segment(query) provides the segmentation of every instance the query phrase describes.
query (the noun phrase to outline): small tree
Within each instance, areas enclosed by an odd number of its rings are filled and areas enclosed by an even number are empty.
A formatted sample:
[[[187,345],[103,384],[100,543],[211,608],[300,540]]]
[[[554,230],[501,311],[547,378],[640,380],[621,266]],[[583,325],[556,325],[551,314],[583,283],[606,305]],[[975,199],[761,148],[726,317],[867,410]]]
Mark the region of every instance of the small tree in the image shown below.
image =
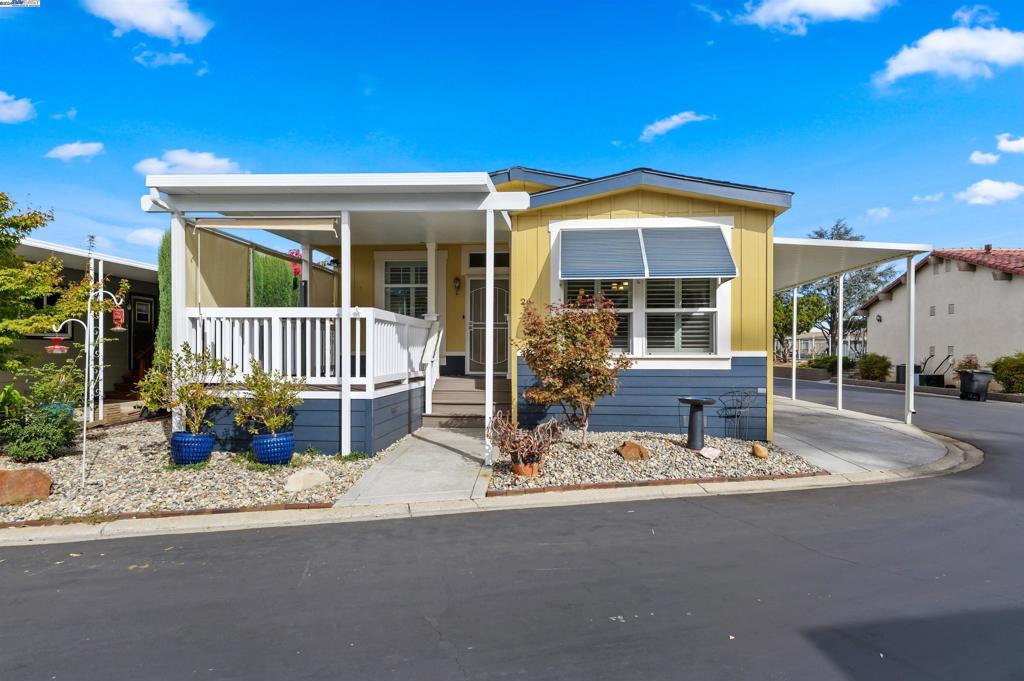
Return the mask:
[[[199,434],[203,428],[213,424],[206,418],[209,410],[225,401],[225,394],[230,374],[230,368],[227,363],[205,350],[195,354],[186,342],[178,353],[157,349],[153,365],[139,383],[138,387],[143,404],[151,411],[182,409],[186,428],[193,434]]]
[[[543,316],[530,300],[523,300],[523,339],[515,344],[522,350],[524,360],[538,379],[538,383],[525,391],[524,396],[531,402],[546,406],[560,405],[567,423],[580,429],[585,447],[590,413],[598,398],[616,393],[619,372],[632,366],[631,359],[613,354],[613,341],[617,333],[618,319],[612,302],[602,297],[592,298],[581,294],[574,302],[547,306],[548,314]]]
[[[268,372],[257,360],[252,359],[250,371],[244,378],[243,387],[250,394],[243,396],[233,396],[229,399],[235,411],[235,423],[240,426],[249,423],[248,432],[255,434],[264,432],[274,435],[290,426],[293,422],[292,409],[302,402],[299,393],[304,386],[304,381],[285,377],[278,372]]]
[[[167,350],[171,348],[172,305],[171,294],[171,234],[168,230],[162,238],[158,255],[158,290],[159,294],[158,303],[158,316],[155,347]]]

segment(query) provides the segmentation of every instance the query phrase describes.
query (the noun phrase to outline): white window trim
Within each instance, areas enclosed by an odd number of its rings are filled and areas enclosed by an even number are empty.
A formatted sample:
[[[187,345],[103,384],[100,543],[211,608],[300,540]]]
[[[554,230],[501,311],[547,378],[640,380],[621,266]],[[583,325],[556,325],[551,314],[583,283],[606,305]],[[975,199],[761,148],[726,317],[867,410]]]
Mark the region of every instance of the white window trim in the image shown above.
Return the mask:
[[[551,221],[548,226],[551,246],[550,255],[550,297],[554,304],[563,303],[562,287],[557,257],[560,246],[560,233],[565,230],[578,229],[619,229],[635,227],[642,229],[693,227],[720,227],[727,245],[732,253],[732,233],[735,221],[734,216],[710,216],[698,219],[690,218],[589,219],[579,219]],[[731,351],[731,308],[733,279],[728,279],[720,284],[717,290],[716,353],[711,355],[654,355],[632,354],[635,369],[731,369],[731,358],[745,356],[767,357],[767,352],[745,353]],[[641,322],[646,326],[646,320],[638,318],[637,296],[645,295],[644,280],[636,280],[634,292],[631,349],[635,354],[638,348],[645,350]],[[637,345],[639,335],[641,344]]]
[[[374,251],[374,307],[385,310],[385,262],[427,261],[427,250],[418,251],[392,251],[382,250]],[[436,249],[435,273],[436,301],[438,319],[444,329],[446,319],[447,277],[446,269],[447,259],[447,251],[443,249]],[[448,335],[444,334],[441,351],[442,366],[447,352]]]

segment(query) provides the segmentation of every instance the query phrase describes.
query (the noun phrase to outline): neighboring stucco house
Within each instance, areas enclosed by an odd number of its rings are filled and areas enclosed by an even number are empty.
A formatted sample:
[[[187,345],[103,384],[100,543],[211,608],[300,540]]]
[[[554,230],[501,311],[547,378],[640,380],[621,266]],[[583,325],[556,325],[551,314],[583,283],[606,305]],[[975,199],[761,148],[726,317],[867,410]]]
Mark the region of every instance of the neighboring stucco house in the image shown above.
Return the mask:
[[[103,388],[106,395],[112,398],[126,398],[134,396],[136,382],[152,361],[158,314],[159,295],[156,265],[61,244],[26,238],[18,246],[15,253],[30,262],[39,262],[54,256],[63,263],[62,275],[65,282],[80,281],[88,270],[90,258],[97,273],[102,272],[108,279],[107,289],[113,292],[117,290],[120,280],[127,279],[130,286],[126,307],[125,325],[128,331],[122,334],[110,333],[112,322],[110,313],[105,316],[104,362],[105,366]],[[16,347],[38,356],[40,361],[49,357],[42,351],[46,344],[45,333],[19,341]],[[81,326],[71,324],[65,337],[72,342],[83,343]],[[40,305],[48,304],[41,300]]]
[[[541,306],[586,292],[601,292],[615,301],[621,320],[617,348],[635,359],[635,365],[622,375],[617,395],[600,400],[590,422],[594,429],[678,432],[687,412],[677,399],[690,394],[714,398],[717,406],[707,409],[709,432],[718,435],[738,426],[743,437],[772,438],[772,294],[863,265],[922,252],[899,244],[855,244],[773,237],[774,220],[791,206],[791,192],[643,169],[593,178],[515,167],[495,172],[257,175],[164,175],[147,177],[143,210],[170,214],[172,240],[173,342],[208,348],[238,368],[254,360],[308,382],[294,423],[299,448],[375,452],[424,424],[441,427],[480,427],[495,409],[510,409],[523,425],[538,423],[547,413],[521,396],[535,378],[515,351],[524,299]],[[251,274],[245,251],[223,236],[234,230],[263,230],[298,244],[302,253],[302,274],[315,308],[253,308],[246,298],[246,280]],[[222,412],[215,428],[223,447],[244,448],[249,437]],[[337,261],[337,270],[317,274],[312,264],[315,250]],[[729,418],[732,403],[743,403],[742,422]]]
[[[1024,351],[1024,249],[997,248],[987,245],[982,248],[938,249],[917,264],[915,363],[923,364],[923,373],[943,373],[948,384],[953,378],[953,366],[966,355],[974,353],[984,365],[1003,355]],[[906,289],[903,276],[889,284],[866,302],[862,309],[867,317],[867,350],[894,358],[902,358],[907,329],[906,318],[902,311],[906,305]]]

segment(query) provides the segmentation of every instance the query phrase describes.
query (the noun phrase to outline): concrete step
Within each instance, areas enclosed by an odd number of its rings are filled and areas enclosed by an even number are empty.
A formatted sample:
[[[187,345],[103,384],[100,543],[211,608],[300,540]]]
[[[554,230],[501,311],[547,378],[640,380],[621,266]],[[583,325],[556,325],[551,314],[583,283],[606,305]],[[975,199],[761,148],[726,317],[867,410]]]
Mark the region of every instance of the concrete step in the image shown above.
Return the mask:
[[[429,428],[474,428],[479,429],[484,427],[484,416],[448,415],[427,414],[423,416],[422,426]]]
[[[454,390],[468,391],[477,390],[483,391],[485,388],[483,376],[441,376],[435,384],[435,390],[443,390],[447,391]],[[508,378],[502,377],[495,377],[493,383],[495,392],[503,391],[507,392],[511,390],[511,382]]]
[[[432,410],[431,414],[435,415],[456,416],[482,416],[484,413],[484,404],[439,404],[435,401],[432,406]],[[506,412],[510,411],[511,407],[510,403],[495,403],[494,407],[494,411],[502,411]]]
[[[463,404],[483,404],[485,397],[485,391],[465,390],[434,390],[432,396],[434,403]],[[508,402],[510,399],[510,391],[501,391],[496,388],[494,392],[494,398],[495,402]]]

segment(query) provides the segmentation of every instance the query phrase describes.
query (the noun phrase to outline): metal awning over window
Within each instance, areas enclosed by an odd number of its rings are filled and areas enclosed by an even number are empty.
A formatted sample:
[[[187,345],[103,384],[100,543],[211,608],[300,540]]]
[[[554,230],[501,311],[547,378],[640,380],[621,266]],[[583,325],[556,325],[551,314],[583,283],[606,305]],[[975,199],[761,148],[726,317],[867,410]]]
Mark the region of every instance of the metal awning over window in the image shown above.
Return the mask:
[[[560,232],[559,275],[561,279],[612,278],[654,279],[673,278],[734,278],[738,273],[722,230],[717,227],[695,227],[633,228],[626,227],[598,229],[567,229]]]

